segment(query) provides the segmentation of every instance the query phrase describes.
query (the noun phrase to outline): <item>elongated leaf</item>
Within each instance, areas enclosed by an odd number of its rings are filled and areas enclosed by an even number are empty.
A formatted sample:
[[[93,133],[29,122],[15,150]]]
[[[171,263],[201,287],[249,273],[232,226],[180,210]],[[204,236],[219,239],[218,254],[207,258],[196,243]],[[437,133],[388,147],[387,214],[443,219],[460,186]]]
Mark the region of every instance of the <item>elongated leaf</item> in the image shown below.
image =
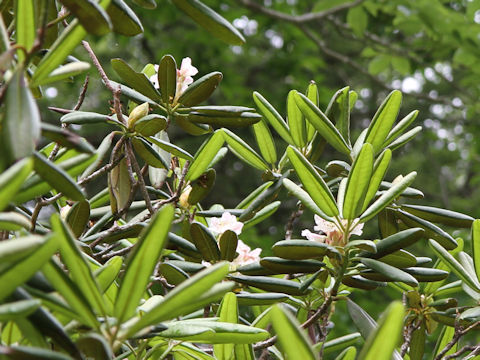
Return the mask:
[[[41,301],[37,299],[31,299],[27,300],[21,300],[0,305],[0,320],[5,322],[10,320],[14,320],[17,318],[21,318],[27,316],[33,312],[41,305]]]
[[[139,92],[144,95],[156,101],[160,100],[160,96],[158,92],[154,87],[146,75],[140,72],[137,72],[132,68],[122,59],[117,58],[111,60],[112,67],[115,71],[122,79],[126,84]]]
[[[219,250],[216,239],[206,226],[198,222],[193,222],[190,227],[190,235],[196,247],[202,254],[204,260],[211,261],[220,260],[221,256],[220,250]]]
[[[28,256],[37,250],[38,248],[43,246],[47,239],[41,236],[37,235],[31,235],[29,236],[19,237],[3,240],[0,244],[0,260],[2,265],[5,264],[4,266],[0,266],[1,271],[5,270],[12,264],[19,260]]]
[[[175,6],[192,18],[195,22],[207,30],[214,36],[228,44],[233,45],[244,45],[245,40],[241,33],[224,18],[213,10],[198,0],[172,0]]]
[[[316,204],[312,199],[308,193],[299,186],[290,180],[286,178],[282,181],[285,188],[301,201],[304,206],[312,211],[313,213],[318,215],[324,219],[328,221],[332,221],[332,218],[326,215]]]
[[[253,98],[255,103],[259,111],[281,137],[289,144],[293,145],[294,143],[291,135],[290,130],[284,120],[274,107],[258,92],[253,92]]]
[[[352,168],[348,177],[342,211],[344,219],[355,219],[359,214],[363,205],[373,169],[373,147],[367,143],[363,145],[363,146],[359,154],[353,163]]]
[[[85,199],[85,195],[83,191],[69,175],[59,167],[52,162],[48,160],[43,156],[35,152],[34,157],[34,166],[35,170],[40,176],[43,179],[51,186],[70,199],[77,201],[81,201]]]
[[[218,311],[219,321],[227,323],[231,323],[236,324],[238,321],[238,308],[237,299],[234,293],[228,292],[223,298]],[[219,360],[227,360],[231,359],[234,348],[234,344],[222,344],[220,345],[214,345],[214,351],[215,357]]]
[[[434,353],[435,356],[439,354],[452,339],[455,333],[455,328],[453,327],[448,326],[444,326],[436,343]],[[457,351],[458,344],[457,342],[447,353],[446,351],[445,356],[449,355]]]
[[[350,146],[350,89],[348,86],[337,91],[332,98],[329,103],[325,112],[326,115],[335,122],[335,126],[346,141]]]
[[[140,137],[132,137],[131,140],[136,154],[138,154],[147,164],[156,168],[161,168],[169,170],[170,164],[166,162],[164,158],[158,153],[155,150],[147,141]]]
[[[412,183],[416,176],[417,172],[411,172],[394,185],[388,190],[384,193],[371,205],[367,209],[360,217],[361,222],[366,222],[372,218],[387,206],[397,197]]]
[[[115,314],[119,323],[133,315],[137,306],[145,291],[165,243],[170,225],[174,215],[174,209],[169,205],[165,205],[154,217],[136,245],[129,257],[125,272],[115,303]]]
[[[86,227],[90,217],[90,206],[87,200],[83,200],[85,201],[80,201],[74,204],[68,212],[66,217],[66,221],[70,227],[75,237],[78,238],[82,234]]]
[[[122,35],[129,36],[134,36],[144,32],[144,30],[141,22],[133,10],[122,0],[111,0],[111,2],[107,9],[107,12],[111,20],[114,32]]]
[[[218,72],[214,72],[207,74],[195,81],[190,85],[187,88],[178,99],[178,103],[182,104],[187,107],[194,106],[208,99],[216,88],[217,88],[223,77],[222,73]]]
[[[375,330],[369,337],[359,356],[359,360],[390,360],[401,335],[402,331],[405,311],[401,302],[397,301],[390,305],[380,319],[378,326]]]
[[[370,124],[366,135],[365,142],[372,144],[375,154],[381,150],[382,145],[390,132],[398,114],[402,100],[402,95],[400,91],[394,89],[388,96],[380,106]]]
[[[308,119],[323,138],[337,150],[345,154],[350,155],[351,149],[346,142],[346,141],[332,123],[320,109],[305,96],[297,92],[294,94],[294,98],[303,115]]]
[[[301,112],[296,103],[294,98],[295,90],[291,90],[287,97],[287,115],[288,125],[290,129],[290,133],[295,144],[299,148],[303,148],[306,143],[306,134],[305,121]]]
[[[16,0],[15,3],[15,21],[16,43],[17,45],[22,47],[28,52],[32,48],[35,38],[36,32],[35,23],[34,0]],[[19,49],[17,53],[20,61],[22,61],[25,59],[25,55],[24,51]]]
[[[416,205],[408,205],[404,204],[406,205],[402,205],[402,209],[416,216],[431,222],[438,223],[446,225],[455,227],[470,228],[474,220],[472,217],[461,213],[445,209],[426,206]]]
[[[6,170],[0,174],[0,212],[7,206],[9,202],[15,195],[18,190],[21,186],[24,181],[33,169],[33,159],[29,158],[26,158],[19,161]]]
[[[311,102],[317,106],[319,105],[319,98],[318,89],[316,83],[312,80],[311,80],[307,88],[306,93],[307,98],[310,99]],[[310,142],[313,138],[316,132],[315,128],[313,126],[310,122],[306,121],[305,124],[307,137],[307,141],[309,141]]]
[[[385,140],[385,141],[382,146],[382,147],[386,147],[392,143],[395,139],[403,133],[406,129],[416,118],[418,114],[418,110],[414,110],[397,123],[390,132]]]
[[[391,150],[387,149],[381,153],[378,158],[375,162],[372,175],[370,180],[363,204],[362,211],[364,211],[368,206],[370,202],[374,197],[377,192],[382,181],[388,169],[392,155]]]
[[[260,260],[260,265],[276,273],[281,274],[309,273],[313,273],[325,266],[325,263],[315,260],[288,260],[280,258],[274,257],[265,257]]]
[[[457,277],[474,290],[480,292],[480,284],[478,280],[469,276],[468,273],[462,265],[446,250],[442,247],[439,243],[432,239],[430,239],[429,244],[432,249],[435,253],[450,269]]]
[[[109,17],[103,8],[97,2],[86,0],[61,0],[61,2],[79,21],[88,32],[95,35],[103,35],[110,32],[112,26]]]
[[[175,156],[177,156],[183,159],[188,160],[193,160],[194,158],[193,156],[186,151],[179,147],[173,144],[168,141],[168,136],[166,139],[160,138],[165,135],[167,134],[163,132],[160,136],[154,137],[151,136],[147,138],[147,139],[155,145],[167,152]]]
[[[117,164],[108,174],[108,186],[110,197],[110,201],[111,209],[112,213],[116,213],[121,210],[127,205],[129,200],[132,183],[128,172],[128,168],[125,157]]]
[[[234,231],[228,230],[221,235],[218,241],[221,254],[221,260],[233,261],[236,256],[236,251],[238,243],[238,236]]]
[[[99,325],[92,306],[91,306],[86,298],[86,294],[84,294],[77,284],[71,280],[65,272],[52,260],[51,260],[42,267],[42,272],[50,283],[54,284],[55,288],[68,304],[68,307],[75,312],[74,318],[81,323],[94,328],[98,328]]]
[[[307,192],[319,208],[328,216],[337,216],[339,212],[333,196],[325,182],[308,160],[297,150],[290,145],[287,149],[287,155],[296,171],[299,178]]]
[[[206,171],[210,163],[224,143],[224,137],[223,130],[217,130],[210,138],[203,143],[201,147],[197,152],[189,168],[185,177],[186,180],[190,180],[192,181],[196,179]]]
[[[71,357],[61,353],[54,351],[37,347],[27,346],[0,346],[0,355],[6,356],[10,359],[17,360],[24,359],[47,360],[70,360]]]
[[[60,252],[62,259],[66,265],[74,282],[76,283],[92,306],[103,314],[105,313],[103,299],[97,283],[92,273],[88,264],[84,258],[82,253],[75,243],[74,237],[70,230],[57,214],[51,216],[52,229],[55,231],[56,237],[60,247]]]
[[[299,358],[300,359],[311,360],[318,359],[312,347],[312,346],[305,333],[300,327],[300,325],[292,315],[277,305],[275,305],[270,312],[270,317],[273,326],[277,334],[280,345],[283,353],[287,355],[291,359]]]
[[[326,355],[351,346],[352,345],[356,344],[361,337],[361,335],[359,332],[355,332],[350,334],[333,339],[326,342],[323,346],[324,350],[323,353]]]
[[[164,103],[172,103],[175,96],[177,79],[177,66],[174,58],[170,55],[164,55],[159,63],[159,67],[157,75],[158,77],[158,82],[162,99]]]
[[[249,112],[244,112],[236,114],[223,115],[209,114],[205,114],[194,111],[191,111],[187,117],[188,120],[193,123],[197,123],[206,124],[218,127],[236,128],[249,126],[258,122],[261,120],[261,115],[255,113]]]
[[[2,128],[0,134],[3,142],[2,147],[7,160],[11,162],[29,156],[33,153],[37,142],[39,141],[41,132],[40,127],[41,120],[40,113],[34,98],[28,86],[24,77],[22,69],[18,69],[13,75],[6,90],[5,99],[5,115],[2,120]],[[27,2],[28,0],[22,1]]]
[[[377,259],[386,255],[407,247],[413,244],[423,237],[424,233],[424,230],[420,228],[413,228],[405,230],[396,233],[383,239],[376,243],[376,253],[362,253],[361,256],[371,257],[372,258]]]
[[[90,64],[86,62],[80,61],[75,61],[70,63],[60,66],[51,72],[49,76],[46,77],[41,80],[35,82],[35,85],[44,85],[74,77],[87,71],[90,69]]]
[[[242,160],[246,162],[252,166],[260,170],[268,170],[269,168],[265,161],[245,142],[237,135],[227,129],[223,129],[224,138],[232,152],[238,156]]]
[[[198,307],[203,307],[203,299],[209,300],[209,290],[214,290],[214,285],[223,280],[229,271],[229,264],[225,262],[220,262],[200,272],[188,279],[171,291],[159,302],[147,311],[142,318],[140,318],[126,330],[126,335],[132,334],[148,325],[157,323],[167,319],[173,318],[182,314],[189,310],[193,310]],[[223,291],[212,295],[220,297],[231,288],[229,283],[229,286],[222,288]],[[191,299],[196,299],[196,303],[192,303]]]
[[[23,229],[30,230],[31,224],[30,219],[26,217],[26,216],[16,212],[0,212],[0,230],[13,231],[17,231]]]
[[[356,357],[357,351],[355,347],[351,346],[341,352],[335,359],[336,360],[354,360]]]
[[[275,164],[277,160],[277,154],[274,141],[271,133],[267,125],[264,120],[262,120],[252,126],[257,144],[261,154],[266,161],[270,164]]]
[[[414,286],[418,286],[418,281],[411,275],[397,268],[392,266],[376,260],[363,258],[361,262],[369,268],[386,276],[389,281],[394,281],[403,282],[409,285]]]
[[[422,127],[421,126],[417,126],[406,133],[399,137],[388,146],[388,148],[392,150],[392,151],[395,150],[411,140],[422,131]]]
[[[25,282],[47,262],[54,252],[58,249],[58,245],[54,238],[50,236],[45,242],[29,255],[14,264],[5,271],[0,274],[0,282],[2,285],[2,290],[0,294],[0,300],[2,300],[9,296],[16,288]]]
[[[283,240],[276,243],[272,248],[275,255],[284,258],[284,259],[299,260],[315,258],[322,258],[329,252],[330,248],[327,244],[301,239],[303,240]]]
[[[480,220],[477,219],[473,222],[472,227],[471,233],[472,249],[472,253],[475,271],[478,280],[479,278],[480,280]]]
[[[264,290],[274,292],[278,292],[293,295],[301,296],[308,292],[312,288],[303,290],[300,283],[295,281],[276,278],[272,277],[262,276],[251,276],[238,275],[229,277],[239,283],[244,284]]]
[[[74,133],[64,128],[57,127],[47,123],[41,123],[41,132],[43,136],[55,142],[60,145],[70,149],[74,149],[82,153],[94,153],[95,149],[93,147],[85,138],[81,137]]]

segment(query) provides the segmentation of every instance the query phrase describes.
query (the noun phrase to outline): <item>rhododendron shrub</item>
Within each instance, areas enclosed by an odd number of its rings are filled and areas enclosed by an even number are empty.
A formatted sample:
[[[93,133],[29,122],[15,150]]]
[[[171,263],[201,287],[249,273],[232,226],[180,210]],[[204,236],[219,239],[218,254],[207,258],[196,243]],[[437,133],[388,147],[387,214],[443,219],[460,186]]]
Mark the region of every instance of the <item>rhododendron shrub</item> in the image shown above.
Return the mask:
[[[192,59],[185,57],[180,64],[168,53],[137,70],[121,59],[111,59],[113,72],[107,74],[89,43],[82,41],[88,32],[100,36],[112,31],[128,36],[142,32],[141,22],[125,1],[60,1],[65,7],[54,22],[63,21],[66,10],[72,17],[55,42],[45,42],[47,8],[35,11],[34,0],[19,0],[1,7],[2,85],[0,179],[0,355],[14,359],[355,359],[421,359],[425,351],[438,359],[470,353],[469,358],[479,354],[480,346],[474,342],[480,325],[480,222],[465,214],[428,206],[420,185],[415,183],[416,172],[388,175],[389,164],[402,156],[398,150],[422,130],[414,126],[417,111],[399,117],[402,94],[395,89],[387,96],[367,126],[358,135],[349,130],[357,93],[347,86],[334,93],[329,104],[319,104],[317,85],[312,81],[305,89],[289,91],[285,118],[258,91],[253,93],[252,104],[212,105],[210,97],[224,77],[219,71],[199,75]],[[111,113],[96,113],[82,103],[89,90],[86,80],[73,109],[68,109],[50,99],[56,124],[45,123],[35,98],[45,85],[81,76],[90,67],[102,80],[111,102]],[[225,176],[215,169],[229,151],[257,174],[258,188],[240,190],[248,195],[232,209],[219,204],[204,206]],[[234,46],[244,43],[243,36],[222,17],[198,0],[176,0],[171,2],[218,38]],[[255,249],[246,229],[268,219],[285,226],[285,234],[270,235],[273,245]],[[373,296],[387,286],[396,293],[391,304],[378,296],[377,308],[383,313],[377,321],[351,299]],[[109,125],[109,131],[96,148],[76,131],[97,123]],[[194,154],[177,145],[176,133],[203,139]],[[80,42],[90,60],[86,62],[66,57]],[[450,234],[457,229],[469,229],[472,248]],[[346,307],[352,326],[345,334],[337,323],[348,317],[336,315]],[[240,137],[237,128],[252,128],[256,142]],[[315,223],[306,228],[295,221],[302,212]],[[94,180],[102,180],[106,187],[98,191],[88,185]],[[145,0],[135,2],[150,9],[156,2]],[[293,214],[286,219],[276,211],[281,207]],[[48,6],[53,1],[41,1],[37,7]]]

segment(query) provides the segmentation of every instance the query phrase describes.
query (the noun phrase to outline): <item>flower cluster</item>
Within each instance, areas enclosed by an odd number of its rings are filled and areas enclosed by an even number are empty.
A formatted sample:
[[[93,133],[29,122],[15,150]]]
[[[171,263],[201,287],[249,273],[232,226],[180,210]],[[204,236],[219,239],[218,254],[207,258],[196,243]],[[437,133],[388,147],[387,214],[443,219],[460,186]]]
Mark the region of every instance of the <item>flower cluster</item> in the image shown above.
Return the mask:
[[[210,222],[209,230],[213,232],[216,235],[220,235],[226,231],[230,230],[234,232],[238,235],[240,235],[244,225],[241,221],[240,223],[235,216],[228,212],[224,212],[220,218],[212,218]],[[236,267],[256,262],[260,260],[260,254],[262,250],[258,248],[252,250],[249,246],[239,239],[238,241],[237,250],[238,256],[233,260],[232,264]]]
[[[349,239],[344,239],[344,233],[343,229],[348,225],[348,220],[341,220],[341,224],[334,222],[330,222],[325,220],[319,216],[315,214],[314,219],[316,224],[313,229],[318,233],[311,232],[310,230],[306,229],[302,231],[301,235],[305,237],[309,240],[324,243],[335,246],[344,246]],[[360,223],[350,230],[349,235],[361,235],[363,228],[364,224]]]

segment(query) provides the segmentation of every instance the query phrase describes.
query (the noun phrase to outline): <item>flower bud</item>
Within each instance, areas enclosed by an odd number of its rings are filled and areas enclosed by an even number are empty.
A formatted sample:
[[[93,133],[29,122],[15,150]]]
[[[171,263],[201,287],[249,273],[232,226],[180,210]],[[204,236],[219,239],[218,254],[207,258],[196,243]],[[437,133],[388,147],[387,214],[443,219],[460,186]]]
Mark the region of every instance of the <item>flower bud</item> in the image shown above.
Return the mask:
[[[149,104],[146,102],[140,105],[139,105],[132,110],[129,116],[127,125],[129,129],[133,129],[134,126],[137,121],[147,115],[148,115],[149,109]]]
[[[185,208],[188,208],[190,205],[188,201],[189,196],[192,189],[192,188],[189,184],[182,193],[179,198],[179,205]]]

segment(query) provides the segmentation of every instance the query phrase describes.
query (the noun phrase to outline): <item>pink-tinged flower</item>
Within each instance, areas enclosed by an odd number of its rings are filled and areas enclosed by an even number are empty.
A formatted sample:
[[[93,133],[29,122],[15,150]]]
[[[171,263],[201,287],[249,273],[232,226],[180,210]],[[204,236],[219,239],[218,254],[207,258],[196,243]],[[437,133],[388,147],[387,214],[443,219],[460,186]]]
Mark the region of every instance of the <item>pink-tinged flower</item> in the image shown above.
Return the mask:
[[[192,77],[198,73],[198,69],[191,64],[191,57],[187,57],[182,60],[180,69],[177,69],[177,85],[176,89],[175,102],[193,81]]]
[[[241,221],[240,223],[235,216],[228,212],[224,212],[221,218],[212,218],[210,222],[209,230],[210,230],[216,234],[221,234],[228,230],[235,232],[238,236],[240,234],[244,225]]]
[[[157,74],[159,69],[159,65],[157,64],[154,65],[155,72],[149,79],[150,81],[156,89],[159,89],[158,75]]]
[[[233,265],[238,267],[239,266],[245,265],[256,262],[260,260],[260,254],[262,250],[259,248],[257,248],[253,250],[241,240],[238,241],[237,250],[238,256],[236,257],[232,263]]]
[[[316,225],[315,224],[314,229],[318,234],[306,229],[302,231],[301,235],[307,238],[308,240],[320,242],[336,246],[343,246],[347,243],[344,238],[344,231],[342,230],[348,226],[348,220],[341,220],[341,225],[336,222],[330,222],[321,218],[321,217],[315,214],[314,218]],[[364,224],[362,223],[358,223],[356,219],[351,223],[358,224],[349,231],[349,235],[361,235]]]

